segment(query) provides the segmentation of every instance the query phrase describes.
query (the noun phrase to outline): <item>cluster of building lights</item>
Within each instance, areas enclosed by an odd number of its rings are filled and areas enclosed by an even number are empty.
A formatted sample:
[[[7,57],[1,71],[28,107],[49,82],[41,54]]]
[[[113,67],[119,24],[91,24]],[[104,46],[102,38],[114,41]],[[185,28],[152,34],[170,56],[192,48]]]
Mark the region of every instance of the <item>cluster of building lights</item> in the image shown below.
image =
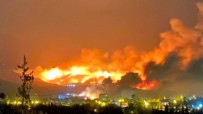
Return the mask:
[[[180,96],[182,97],[173,97],[165,98],[167,97],[155,99],[139,99],[139,100],[132,98],[121,98],[115,99],[113,100],[109,98],[107,94],[101,94],[100,93],[99,98],[95,98],[93,99],[85,97],[83,98],[80,96],[76,94],[72,93],[68,93],[64,94],[58,95],[58,99],[60,101],[56,103],[64,102],[68,102],[65,100],[71,101],[72,99],[81,98],[79,99],[78,99],[77,103],[92,102],[90,103],[94,102],[95,104],[104,107],[102,106],[106,106],[109,104],[114,104],[123,108],[125,108],[129,106],[129,103],[133,104],[133,103],[137,104],[134,102],[140,102],[141,106],[144,108],[150,109],[165,110],[166,110],[168,106],[169,111],[170,110],[172,110],[176,112],[180,112],[181,110],[196,111],[203,111],[203,98],[201,97],[195,97],[195,96],[187,98]],[[9,100],[5,103],[13,105],[21,105],[21,101],[19,100],[15,100],[13,101]],[[31,105],[34,105],[43,104],[43,101],[37,100],[32,100]],[[56,98],[54,102],[58,100],[57,99]],[[72,105],[71,102],[70,105]]]
[[[67,84],[67,87],[76,87],[76,84],[75,84],[69,83],[71,84]]]

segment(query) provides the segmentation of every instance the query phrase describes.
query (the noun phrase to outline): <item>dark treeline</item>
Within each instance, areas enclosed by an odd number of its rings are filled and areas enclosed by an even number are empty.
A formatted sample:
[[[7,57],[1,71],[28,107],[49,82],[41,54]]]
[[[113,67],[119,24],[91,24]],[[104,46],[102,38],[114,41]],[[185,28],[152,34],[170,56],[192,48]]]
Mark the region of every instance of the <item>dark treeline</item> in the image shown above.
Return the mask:
[[[117,106],[113,105],[109,105],[104,107],[99,107],[93,106],[95,107],[88,105],[80,105],[66,106],[48,105],[38,105],[36,106],[31,106],[33,107],[29,109],[25,112],[27,113],[24,112],[24,114],[119,114],[123,114],[123,112],[121,108]],[[4,104],[0,104],[0,114],[22,114],[21,106],[8,105]]]
[[[40,105],[34,106],[25,112],[23,114],[199,114],[203,114],[203,111],[199,110],[201,111],[185,112],[184,111],[176,112],[167,110],[163,111],[158,110],[154,110],[139,108],[132,107],[122,108],[115,105],[109,105],[104,107],[92,106],[88,104],[84,104],[86,105],[80,105],[66,106],[48,105]],[[4,104],[0,104],[0,114],[22,114],[22,110],[20,106],[8,105]]]

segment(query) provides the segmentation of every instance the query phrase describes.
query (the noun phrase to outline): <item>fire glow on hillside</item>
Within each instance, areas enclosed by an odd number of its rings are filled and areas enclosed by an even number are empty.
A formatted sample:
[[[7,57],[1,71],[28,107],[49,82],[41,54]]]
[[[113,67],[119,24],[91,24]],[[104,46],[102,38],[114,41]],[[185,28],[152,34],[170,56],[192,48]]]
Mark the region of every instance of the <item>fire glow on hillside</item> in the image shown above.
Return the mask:
[[[158,65],[164,64],[166,60],[170,55],[174,54],[180,58],[178,65],[183,70],[187,69],[187,65],[193,60],[197,59],[203,56],[203,38],[202,34],[203,30],[203,4],[199,3],[197,6],[200,12],[200,20],[194,28],[190,28],[184,25],[182,21],[178,19],[171,19],[170,24],[172,30],[167,32],[161,33],[161,41],[159,46],[150,51],[144,52],[137,52],[133,46],[128,46],[122,50],[117,50],[112,53],[104,52],[97,49],[82,49],[80,57],[77,58],[59,65],[56,67],[49,69],[44,69],[39,65],[35,70],[35,75],[47,82],[63,85],[65,85],[68,83],[80,83],[97,84],[101,84],[104,79],[110,77],[113,81],[115,83],[120,80],[122,76],[129,72],[133,72],[138,73],[141,82],[133,87],[144,90],[150,90],[155,88],[159,84],[155,79],[149,80],[145,72],[145,68],[148,63],[152,62]]]

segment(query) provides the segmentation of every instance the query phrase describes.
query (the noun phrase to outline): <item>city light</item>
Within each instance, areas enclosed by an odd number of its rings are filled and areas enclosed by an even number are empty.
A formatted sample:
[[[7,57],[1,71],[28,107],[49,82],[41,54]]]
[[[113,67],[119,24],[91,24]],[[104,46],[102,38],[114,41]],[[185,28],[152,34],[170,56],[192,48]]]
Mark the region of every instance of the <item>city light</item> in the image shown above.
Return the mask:
[[[145,103],[146,108],[148,108],[149,104],[148,102],[144,100],[144,105]]]
[[[177,101],[175,100],[172,101],[174,102],[172,103],[177,104]]]

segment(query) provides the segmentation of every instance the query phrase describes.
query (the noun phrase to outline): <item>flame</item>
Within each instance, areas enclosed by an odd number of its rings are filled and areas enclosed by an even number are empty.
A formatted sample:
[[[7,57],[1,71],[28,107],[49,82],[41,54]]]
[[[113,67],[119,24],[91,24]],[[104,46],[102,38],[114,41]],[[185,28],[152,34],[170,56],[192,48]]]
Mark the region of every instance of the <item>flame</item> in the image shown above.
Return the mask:
[[[150,82],[144,81],[138,84],[133,87],[134,88],[145,90],[151,90],[157,88],[159,84],[157,84],[159,83],[155,80],[152,81],[148,81]]]
[[[71,78],[68,83],[85,83],[91,79],[95,79],[92,81],[98,81],[96,82],[101,83],[104,78],[107,78],[113,76],[115,76],[111,78],[115,81],[119,80],[123,74],[124,73],[118,72],[109,72],[105,70],[100,70],[91,72],[88,67],[84,67],[80,66],[81,67],[75,66],[74,66],[69,69],[65,70],[63,70],[59,68],[53,68],[45,70],[39,75],[41,75],[43,80],[49,82],[53,81],[53,80],[62,78],[66,76]],[[59,83],[58,81],[57,83]],[[61,83],[61,80],[60,81]]]
[[[52,69],[43,71],[41,74],[43,78],[42,79],[46,81],[49,80],[53,80],[57,78],[60,78],[61,77],[69,74],[69,72],[63,71],[58,68],[54,68]]]
[[[89,72],[88,72],[86,67],[79,67],[75,66],[71,68],[70,70],[71,74],[70,72],[71,75],[76,75],[89,74]]]
[[[160,44],[152,50],[145,52],[137,52],[133,46],[127,46],[126,48],[122,49],[115,50],[113,53],[103,52],[98,49],[82,49],[81,54],[78,58],[69,61],[57,66],[56,68],[46,69],[41,69],[37,72],[40,78],[48,82],[61,84],[72,83],[88,83],[97,84],[101,83],[103,79],[110,77],[114,83],[121,79],[127,72],[134,72],[138,73],[140,78],[142,81],[141,83],[135,86],[135,88],[146,90],[152,89],[159,83],[154,80],[146,83],[147,77],[145,73],[145,69],[146,65],[150,62],[154,62],[156,64],[162,65],[170,55],[175,53],[177,56],[181,58],[178,64],[182,70],[186,69],[188,65],[192,60],[197,59],[203,56],[203,37],[202,33],[203,29],[203,3],[199,3],[197,6],[200,12],[200,20],[194,28],[190,28],[184,25],[182,21],[178,19],[171,19],[170,24],[171,26],[171,30],[160,34],[161,40]],[[60,78],[62,78],[66,81],[59,81]],[[39,68],[35,70],[39,70]]]
[[[111,53],[103,52],[97,49],[82,49],[80,57],[79,57],[75,59],[59,65],[56,67],[48,69],[42,69],[44,68],[38,66],[35,70],[37,75],[43,80],[47,82],[52,83],[63,85],[65,85],[68,83],[80,83],[97,84],[101,84],[104,79],[110,77],[114,83],[121,79],[122,76],[129,72],[135,72],[139,74],[141,80],[145,80],[148,78],[147,77],[144,73],[145,62],[139,62],[145,60],[139,56],[139,55],[132,46],[128,46],[122,50],[116,50],[115,52]]]

